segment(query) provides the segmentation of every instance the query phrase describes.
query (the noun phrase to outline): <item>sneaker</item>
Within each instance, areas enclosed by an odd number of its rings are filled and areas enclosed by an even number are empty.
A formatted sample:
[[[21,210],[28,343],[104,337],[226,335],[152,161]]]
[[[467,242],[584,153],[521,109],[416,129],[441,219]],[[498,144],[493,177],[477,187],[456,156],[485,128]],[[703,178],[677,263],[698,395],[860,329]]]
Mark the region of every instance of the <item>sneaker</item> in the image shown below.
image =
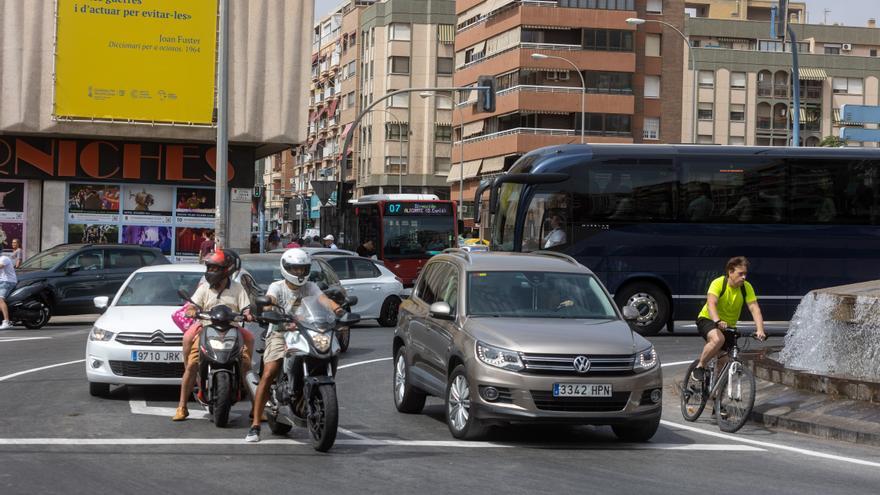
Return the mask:
[[[12,326],[11,322],[7,320],[3,320],[1,324],[0,322],[0,330],[11,328]]]
[[[705,369],[702,367],[697,367],[692,371],[691,376],[692,380],[702,383],[704,381],[705,377]]]
[[[260,430],[261,430],[260,426],[252,426],[249,430],[245,440],[247,442],[255,443],[260,441]]]

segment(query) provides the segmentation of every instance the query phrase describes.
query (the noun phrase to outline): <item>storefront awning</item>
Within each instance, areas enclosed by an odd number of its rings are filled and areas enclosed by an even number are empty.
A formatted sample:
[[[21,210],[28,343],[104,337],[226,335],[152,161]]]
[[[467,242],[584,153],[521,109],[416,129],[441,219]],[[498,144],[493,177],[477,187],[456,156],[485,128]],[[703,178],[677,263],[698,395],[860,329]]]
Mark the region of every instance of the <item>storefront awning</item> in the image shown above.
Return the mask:
[[[823,81],[827,79],[827,74],[824,69],[816,68],[799,68],[799,80]]]
[[[495,157],[484,159],[481,171],[482,174],[504,171],[505,156],[499,156],[499,157]]]

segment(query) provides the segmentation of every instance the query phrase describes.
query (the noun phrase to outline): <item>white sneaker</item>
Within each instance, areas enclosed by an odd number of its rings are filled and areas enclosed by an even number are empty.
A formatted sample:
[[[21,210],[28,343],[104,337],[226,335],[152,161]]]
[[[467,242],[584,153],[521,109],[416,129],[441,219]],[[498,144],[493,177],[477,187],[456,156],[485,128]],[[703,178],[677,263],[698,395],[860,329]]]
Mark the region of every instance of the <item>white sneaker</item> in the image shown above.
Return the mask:
[[[0,330],[7,329],[12,327],[12,323],[11,322],[7,320],[3,320],[2,323],[1,325],[0,323]]]

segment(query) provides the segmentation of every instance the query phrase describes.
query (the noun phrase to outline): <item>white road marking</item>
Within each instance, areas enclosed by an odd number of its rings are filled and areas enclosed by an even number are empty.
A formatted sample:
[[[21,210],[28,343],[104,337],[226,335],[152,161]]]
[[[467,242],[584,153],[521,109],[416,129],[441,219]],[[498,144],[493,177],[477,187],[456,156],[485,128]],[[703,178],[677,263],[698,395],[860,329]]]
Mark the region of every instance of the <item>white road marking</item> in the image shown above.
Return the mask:
[[[13,337],[0,337],[0,343],[7,342],[25,341],[36,340],[42,340],[51,339],[54,337],[23,337],[19,338]]]
[[[55,364],[32,369],[26,370],[3,376],[0,376],[0,382],[23,375],[40,371],[57,367],[73,364],[81,363],[85,362],[85,359],[78,360],[60,363]]]
[[[361,365],[374,363],[376,362],[389,361],[393,359],[393,357],[384,357],[386,358],[381,358],[351,363],[339,366],[337,369],[342,369],[356,366]]]
[[[131,413],[136,414],[160,416],[171,418],[176,412],[176,407],[170,407],[148,406],[145,400],[141,399],[133,399],[129,401]],[[212,417],[205,409],[194,410],[190,409],[188,419],[197,419],[206,420]],[[241,415],[235,412],[230,412],[229,419],[231,421],[240,417]]]
[[[689,360],[687,361],[681,361],[669,363],[663,363],[662,362],[661,367],[669,367],[682,365],[687,364],[689,364],[693,362],[693,360]]]

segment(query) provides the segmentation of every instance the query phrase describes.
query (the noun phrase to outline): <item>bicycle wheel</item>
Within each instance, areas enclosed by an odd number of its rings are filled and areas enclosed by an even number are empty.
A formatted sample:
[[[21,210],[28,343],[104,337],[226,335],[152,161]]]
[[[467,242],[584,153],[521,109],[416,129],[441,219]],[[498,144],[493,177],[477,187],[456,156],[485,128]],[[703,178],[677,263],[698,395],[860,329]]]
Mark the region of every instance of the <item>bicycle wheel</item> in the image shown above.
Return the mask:
[[[699,361],[695,360],[687,369],[680,392],[681,398],[680,404],[683,417],[686,421],[692,422],[697,420],[703,411],[707,402],[708,394],[704,389],[704,385],[691,377],[693,371],[697,366]]]
[[[724,373],[720,378],[715,400],[718,426],[722,431],[732,433],[738,431],[748,420],[754,405],[756,390],[755,379],[750,370],[740,363],[733,363],[736,371]]]

